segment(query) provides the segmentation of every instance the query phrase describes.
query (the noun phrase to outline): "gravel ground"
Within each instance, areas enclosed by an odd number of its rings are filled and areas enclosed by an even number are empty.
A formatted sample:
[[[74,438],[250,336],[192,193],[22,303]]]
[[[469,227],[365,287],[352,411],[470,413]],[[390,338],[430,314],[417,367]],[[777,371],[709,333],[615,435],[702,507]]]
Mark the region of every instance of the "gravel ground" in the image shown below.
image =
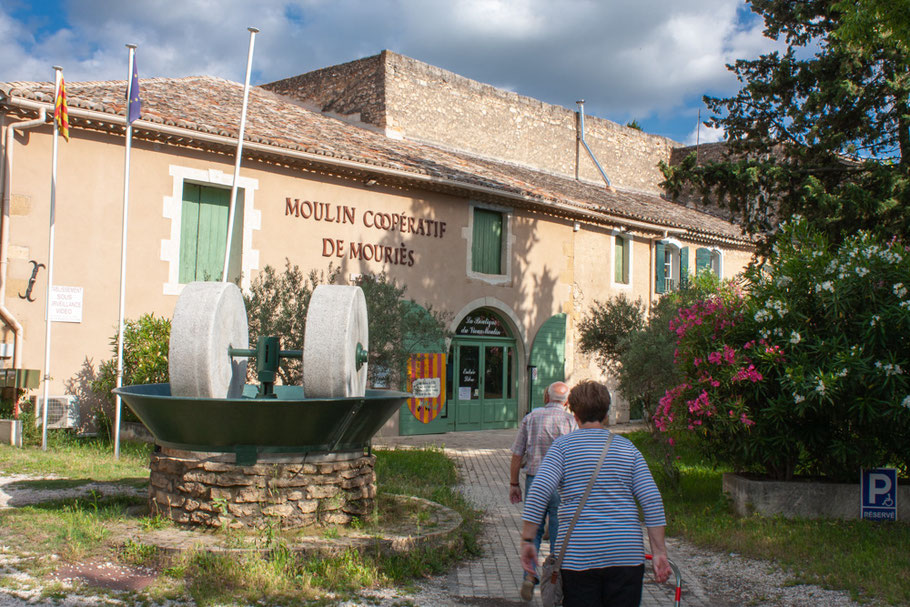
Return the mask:
[[[716,607],[762,606],[775,607],[861,607],[846,592],[829,590],[813,585],[795,584],[792,576],[771,563],[747,558],[736,554],[718,553],[699,548],[673,538],[667,539],[670,556],[685,564],[682,573],[684,587],[688,586],[696,596],[703,597],[705,606]],[[864,603],[869,607],[879,603]]]

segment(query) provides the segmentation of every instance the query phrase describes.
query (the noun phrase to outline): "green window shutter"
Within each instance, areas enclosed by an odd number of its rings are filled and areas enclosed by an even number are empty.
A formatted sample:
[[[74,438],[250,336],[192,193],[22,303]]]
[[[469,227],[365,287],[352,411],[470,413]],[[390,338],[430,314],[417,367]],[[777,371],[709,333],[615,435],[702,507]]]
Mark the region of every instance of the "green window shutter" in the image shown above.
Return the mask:
[[[184,184],[183,203],[181,213],[181,228],[179,282],[184,283],[200,280],[220,280],[222,274],[227,233],[230,191],[193,184]]]
[[[200,204],[196,276],[196,280],[220,280],[223,272],[225,245],[226,247],[230,191],[212,188],[202,188]]]
[[[621,236],[613,236],[614,243],[613,250],[613,267],[614,269],[613,282],[622,283],[626,283],[626,268],[628,261],[626,258],[626,252],[625,239]]]
[[[195,278],[196,256],[196,248],[198,225],[200,186],[184,183],[181,213],[181,230],[179,260],[179,283],[185,283],[192,282]]]
[[[501,213],[484,209],[474,208],[474,214],[472,252],[472,271],[487,274],[501,274],[503,218]]]
[[[623,248],[622,252],[623,260],[623,283],[628,285],[631,281],[630,274],[631,273],[630,260],[631,239],[623,238]]]
[[[664,267],[665,245],[659,242],[655,244],[655,293],[665,293],[665,271]]]
[[[689,250],[688,247],[684,247],[679,250],[679,264],[680,268],[679,279],[679,288],[683,288],[689,283],[688,266],[688,254]]]
[[[696,250],[696,264],[695,268],[697,274],[711,267],[711,253],[708,248],[701,247]]]
[[[565,352],[566,330],[566,314],[561,313],[550,317],[541,327],[538,331],[532,346],[529,364],[537,367],[538,378],[532,386],[531,401],[531,409],[544,405],[543,399],[544,391],[552,382],[565,380]]]

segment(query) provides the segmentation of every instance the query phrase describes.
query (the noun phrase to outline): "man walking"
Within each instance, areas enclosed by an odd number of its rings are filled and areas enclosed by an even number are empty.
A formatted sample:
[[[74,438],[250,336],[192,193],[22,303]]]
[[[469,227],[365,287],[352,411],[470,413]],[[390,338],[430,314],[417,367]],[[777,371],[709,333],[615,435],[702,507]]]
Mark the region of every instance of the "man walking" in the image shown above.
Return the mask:
[[[545,405],[530,412],[521,421],[518,434],[512,447],[509,496],[511,503],[516,504],[522,501],[522,493],[519,478],[520,468],[525,467],[525,495],[529,490],[538,468],[551,445],[557,437],[577,429],[576,423],[572,414],[565,410],[569,389],[568,385],[563,382],[553,382],[545,392],[544,399]],[[554,552],[555,541],[558,533],[558,518],[559,494],[555,490],[550,497],[544,519],[540,523],[534,540],[535,548],[539,550],[545,527],[545,520],[549,521],[549,532],[550,554]],[[521,598],[526,601],[531,601],[536,580],[526,575],[520,591]]]

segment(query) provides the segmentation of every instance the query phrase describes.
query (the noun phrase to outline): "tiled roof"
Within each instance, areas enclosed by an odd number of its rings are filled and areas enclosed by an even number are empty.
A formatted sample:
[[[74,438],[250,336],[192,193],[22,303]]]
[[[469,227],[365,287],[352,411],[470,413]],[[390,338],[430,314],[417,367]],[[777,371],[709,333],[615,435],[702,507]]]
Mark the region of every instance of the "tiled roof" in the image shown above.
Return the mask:
[[[287,98],[253,87],[250,92],[245,139],[274,148],[276,154],[291,150],[325,157],[329,165],[333,159],[361,165],[367,173],[372,166],[393,169],[402,173],[445,181],[450,186],[481,187],[514,200],[516,196],[524,198],[530,206],[545,210],[558,205],[597,215],[641,221],[687,230],[697,235],[747,243],[739,227],[716,217],[672,203],[653,195],[605,188],[519,166],[480,158],[467,153],[440,148],[429,144],[391,139],[373,131],[314,112]],[[188,77],[178,79],[156,78],[141,80],[142,120],[156,124],[178,127],[207,134],[237,137],[243,91],[241,84],[213,77]],[[125,81],[66,83],[68,107],[125,116]],[[19,98],[47,103],[53,103],[53,84],[36,82],[0,83],[0,104],[9,102],[4,98]],[[78,120],[72,120],[77,129],[80,125]]]

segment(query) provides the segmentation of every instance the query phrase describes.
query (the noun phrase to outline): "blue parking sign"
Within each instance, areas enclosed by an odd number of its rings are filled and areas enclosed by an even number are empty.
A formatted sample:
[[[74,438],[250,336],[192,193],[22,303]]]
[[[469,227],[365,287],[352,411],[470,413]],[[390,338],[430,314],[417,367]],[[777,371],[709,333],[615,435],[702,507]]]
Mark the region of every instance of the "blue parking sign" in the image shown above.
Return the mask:
[[[861,519],[881,521],[886,520],[897,521],[897,471],[893,468],[879,468],[877,469],[864,469],[861,473]]]

